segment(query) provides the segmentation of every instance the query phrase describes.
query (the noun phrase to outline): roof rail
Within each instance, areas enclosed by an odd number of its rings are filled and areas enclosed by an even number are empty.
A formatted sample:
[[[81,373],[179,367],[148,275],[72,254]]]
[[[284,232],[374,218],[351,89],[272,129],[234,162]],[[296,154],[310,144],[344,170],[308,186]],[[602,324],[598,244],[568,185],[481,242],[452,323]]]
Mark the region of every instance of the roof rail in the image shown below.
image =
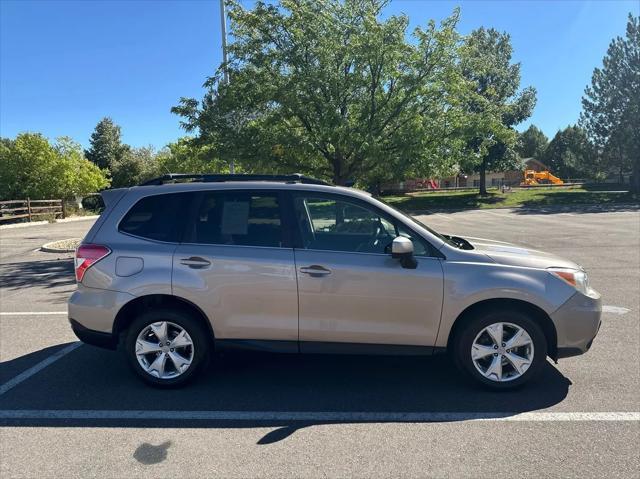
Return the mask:
[[[183,174],[172,173],[151,179],[138,186],[159,185],[181,181],[209,182],[246,181],[263,181],[310,184],[324,185],[331,186],[331,184],[324,181],[300,174],[278,175],[250,174]]]

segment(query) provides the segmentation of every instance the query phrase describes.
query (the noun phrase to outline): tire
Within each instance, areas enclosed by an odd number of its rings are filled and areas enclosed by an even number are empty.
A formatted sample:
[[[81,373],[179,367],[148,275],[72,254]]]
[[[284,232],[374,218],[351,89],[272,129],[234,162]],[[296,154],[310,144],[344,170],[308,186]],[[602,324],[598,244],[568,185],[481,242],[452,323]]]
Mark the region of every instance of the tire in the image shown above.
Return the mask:
[[[211,342],[207,331],[200,322],[184,311],[173,309],[155,309],[142,314],[135,319],[127,330],[124,341],[124,351],[130,365],[137,375],[149,385],[162,388],[175,388],[185,385],[195,377],[208,363]],[[164,345],[159,341],[164,331]]]
[[[478,384],[493,390],[508,390],[518,388],[532,379],[539,373],[546,361],[547,351],[547,342],[544,334],[539,325],[530,317],[524,313],[516,310],[501,310],[484,312],[466,321],[457,333],[453,343],[454,348],[453,353],[456,364],[463,373]],[[501,344],[496,346],[497,337],[502,337]],[[509,345],[518,346],[509,349]],[[518,332],[523,330],[525,335]]]

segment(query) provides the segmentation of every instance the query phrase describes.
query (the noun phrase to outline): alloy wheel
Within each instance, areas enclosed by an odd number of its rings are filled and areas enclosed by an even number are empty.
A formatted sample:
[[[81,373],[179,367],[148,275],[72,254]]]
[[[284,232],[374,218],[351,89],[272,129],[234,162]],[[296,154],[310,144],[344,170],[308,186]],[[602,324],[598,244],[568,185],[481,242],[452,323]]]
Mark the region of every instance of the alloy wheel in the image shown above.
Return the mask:
[[[170,379],[178,377],[188,370],[194,358],[194,346],[193,341],[185,329],[179,325],[168,321],[161,321],[147,325],[137,336],[135,348],[136,357],[139,364],[145,372],[154,377],[162,379]]]
[[[499,322],[490,325],[481,330],[473,341],[471,349],[471,357],[477,371],[490,381],[501,382],[512,381],[524,375],[531,365],[534,358],[534,347],[532,339],[525,329],[515,324],[506,322]]]

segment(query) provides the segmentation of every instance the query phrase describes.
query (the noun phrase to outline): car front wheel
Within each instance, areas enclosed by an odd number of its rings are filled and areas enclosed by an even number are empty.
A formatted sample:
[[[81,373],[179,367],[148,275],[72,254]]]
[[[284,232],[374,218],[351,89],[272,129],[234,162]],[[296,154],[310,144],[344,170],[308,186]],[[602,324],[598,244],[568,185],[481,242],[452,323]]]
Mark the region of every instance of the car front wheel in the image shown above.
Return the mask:
[[[464,372],[478,383],[490,388],[499,390],[510,389],[520,386],[538,374],[545,363],[547,352],[546,338],[537,323],[521,311],[501,311],[485,313],[466,322],[454,341],[454,353],[457,364]]]
[[[154,310],[142,314],[132,322],[125,339],[125,352],[132,368],[146,383],[159,387],[176,387],[187,384],[205,364],[208,357],[209,342],[204,329],[198,321],[181,311],[167,310]]]

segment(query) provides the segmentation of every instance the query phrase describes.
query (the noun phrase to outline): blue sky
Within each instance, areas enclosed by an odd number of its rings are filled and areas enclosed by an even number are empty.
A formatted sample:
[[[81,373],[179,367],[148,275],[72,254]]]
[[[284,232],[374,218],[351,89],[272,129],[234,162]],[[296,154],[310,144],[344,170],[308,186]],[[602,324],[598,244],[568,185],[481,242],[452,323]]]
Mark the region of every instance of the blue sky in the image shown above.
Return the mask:
[[[183,135],[178,118],[169,111],[181,96],[201,98],[202,82],[214,71],[221,59],[219,0],[73,1],[0,0],[0,134],[10,138],[23,131],[38,131],[49,137],[70,136],[85,146],[96,123],[104,116],[111,116],[122,128],[124,141],[135,146],[153,145],[159,147]],[[457,4],[462,8],[459,30],[465,34],[480,26],[493,27],[511,34],[515,59],[522,63],[522,86],[534,85],[538,91],[538,103],[533,115],[520,129],[531,123],[538,125],[549,136],[579,118],[581,93],[590,80],[593,68],[600,65],[610,40],[617,35],[623,35],[628,11],[638,15],[639,1],[552,1],[447,1],[395,0],[385,14],[406,12],[413,26],[446,17]]]

